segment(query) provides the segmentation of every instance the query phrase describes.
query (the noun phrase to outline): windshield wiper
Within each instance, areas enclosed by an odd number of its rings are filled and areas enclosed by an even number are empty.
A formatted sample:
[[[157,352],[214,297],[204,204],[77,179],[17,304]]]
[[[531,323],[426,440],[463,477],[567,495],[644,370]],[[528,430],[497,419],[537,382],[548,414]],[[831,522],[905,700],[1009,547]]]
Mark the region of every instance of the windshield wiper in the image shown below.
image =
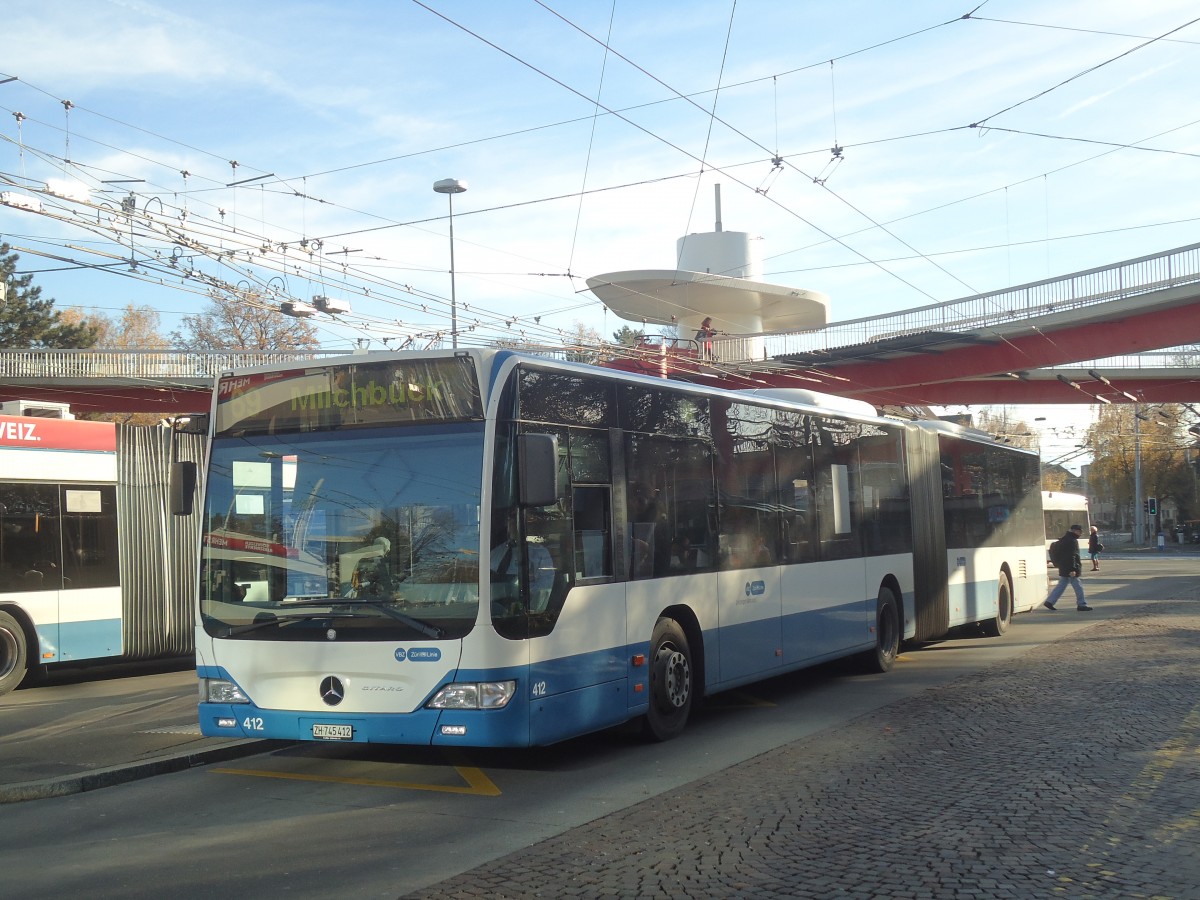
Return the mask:
[[[293,616],[277,616],[270,614],[256,616],[255,620],[249,623],[229,626],[221,636],[225,638],[254,631],[272,625],[278,626],[300,621],[308,621],[321,618],[328,618],[331,613],[307,613]]]
[[[360,598],[342,598],[339,603],[363,604],[380,611],[388,616],[404,623],[430,638],[439,638],[444,634],[443,629],[394,609],[391,606],[392,601],[384,600],[375,600]]]
[[[425,636],[432,638],[440,638],[444,633],[443,629],[392,608],[393,601],[343,597],[341,598],[308,598],[296,601],[284,601],[287,608],[292,608],[321,605],[335,606],[356,604],[370,607],[413,628]],[[335,616],[348,614],[332,612],[327,614]]]

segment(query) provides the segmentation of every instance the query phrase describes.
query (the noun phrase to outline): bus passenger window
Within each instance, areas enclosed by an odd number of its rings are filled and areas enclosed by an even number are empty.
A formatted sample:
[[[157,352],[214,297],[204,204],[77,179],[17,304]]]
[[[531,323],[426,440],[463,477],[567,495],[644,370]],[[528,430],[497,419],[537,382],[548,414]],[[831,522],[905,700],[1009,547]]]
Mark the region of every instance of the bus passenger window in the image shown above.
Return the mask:
[[[573,490],[575,577],[581,578],[611,577],[612,571],[610,544],[610,487],[606,486],[577,486]]]

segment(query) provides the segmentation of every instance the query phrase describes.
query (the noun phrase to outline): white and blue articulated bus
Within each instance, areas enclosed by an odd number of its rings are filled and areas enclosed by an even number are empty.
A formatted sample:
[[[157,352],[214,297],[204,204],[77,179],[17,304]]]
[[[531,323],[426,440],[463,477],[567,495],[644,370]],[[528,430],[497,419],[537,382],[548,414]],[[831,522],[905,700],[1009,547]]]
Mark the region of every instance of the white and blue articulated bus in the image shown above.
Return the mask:
[[[197,436],[172,436],[169,429],[45,417],[0,415],[0,696],[55,667],[189,655],[193,648],[196,563],[195,522],[169,516],[167,486],[171,452],[198,460],[203,440]]]
[[[662,740],[680,733],[699,697],[831,659],[855,655],[876,672],[891,668],[902,642],[938,639],[955,626],[976,623],[995,634],[1042,599],[1045,583],[1038,459],[965,429],[881,419],[866,405],[792,392],[729,392],[496,349],[369,355],[230,373],[220,378],[214,398],[204,507],[196,636],[202,732],[211,736],[472,746],[540,746],[642,717],[649,736]]]

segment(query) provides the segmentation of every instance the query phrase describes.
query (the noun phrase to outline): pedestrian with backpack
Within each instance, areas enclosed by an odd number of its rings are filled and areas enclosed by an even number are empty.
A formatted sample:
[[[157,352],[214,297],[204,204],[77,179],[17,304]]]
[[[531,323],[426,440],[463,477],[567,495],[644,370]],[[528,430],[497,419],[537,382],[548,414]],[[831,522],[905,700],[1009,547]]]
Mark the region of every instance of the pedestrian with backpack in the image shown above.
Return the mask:
[[[1081,561],[1079,547],[1079,538],[1083,532],[1083,526],[1074,523],[1063,536],[1050,545],[1050,559],[1059,572],[1059,581],[1050,592],[1043,605],[1047,610],[1055,611],[1055,605],[1069,585],[1074,589],[1078,611],[1091,611],[1092,607],[1087,604],[1079,577],[1081,573]]]

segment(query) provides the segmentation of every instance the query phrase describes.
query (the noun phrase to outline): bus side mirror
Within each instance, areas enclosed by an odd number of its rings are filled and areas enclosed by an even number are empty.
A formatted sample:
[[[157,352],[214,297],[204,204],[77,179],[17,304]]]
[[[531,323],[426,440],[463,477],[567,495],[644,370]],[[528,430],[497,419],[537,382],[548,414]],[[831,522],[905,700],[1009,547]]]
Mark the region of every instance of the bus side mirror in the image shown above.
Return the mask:
[[[553,435],[528,433],[517,435],[517,459],[520,489],[520,503],[524,506],[547,506],[556,503],[559,498],[557,437]]]
[[[170,510],[175,516],[190,515],[193,511],[194,497],[197,484],[197,464],[192,461],[180,461],[171,463],[169,489]]]

